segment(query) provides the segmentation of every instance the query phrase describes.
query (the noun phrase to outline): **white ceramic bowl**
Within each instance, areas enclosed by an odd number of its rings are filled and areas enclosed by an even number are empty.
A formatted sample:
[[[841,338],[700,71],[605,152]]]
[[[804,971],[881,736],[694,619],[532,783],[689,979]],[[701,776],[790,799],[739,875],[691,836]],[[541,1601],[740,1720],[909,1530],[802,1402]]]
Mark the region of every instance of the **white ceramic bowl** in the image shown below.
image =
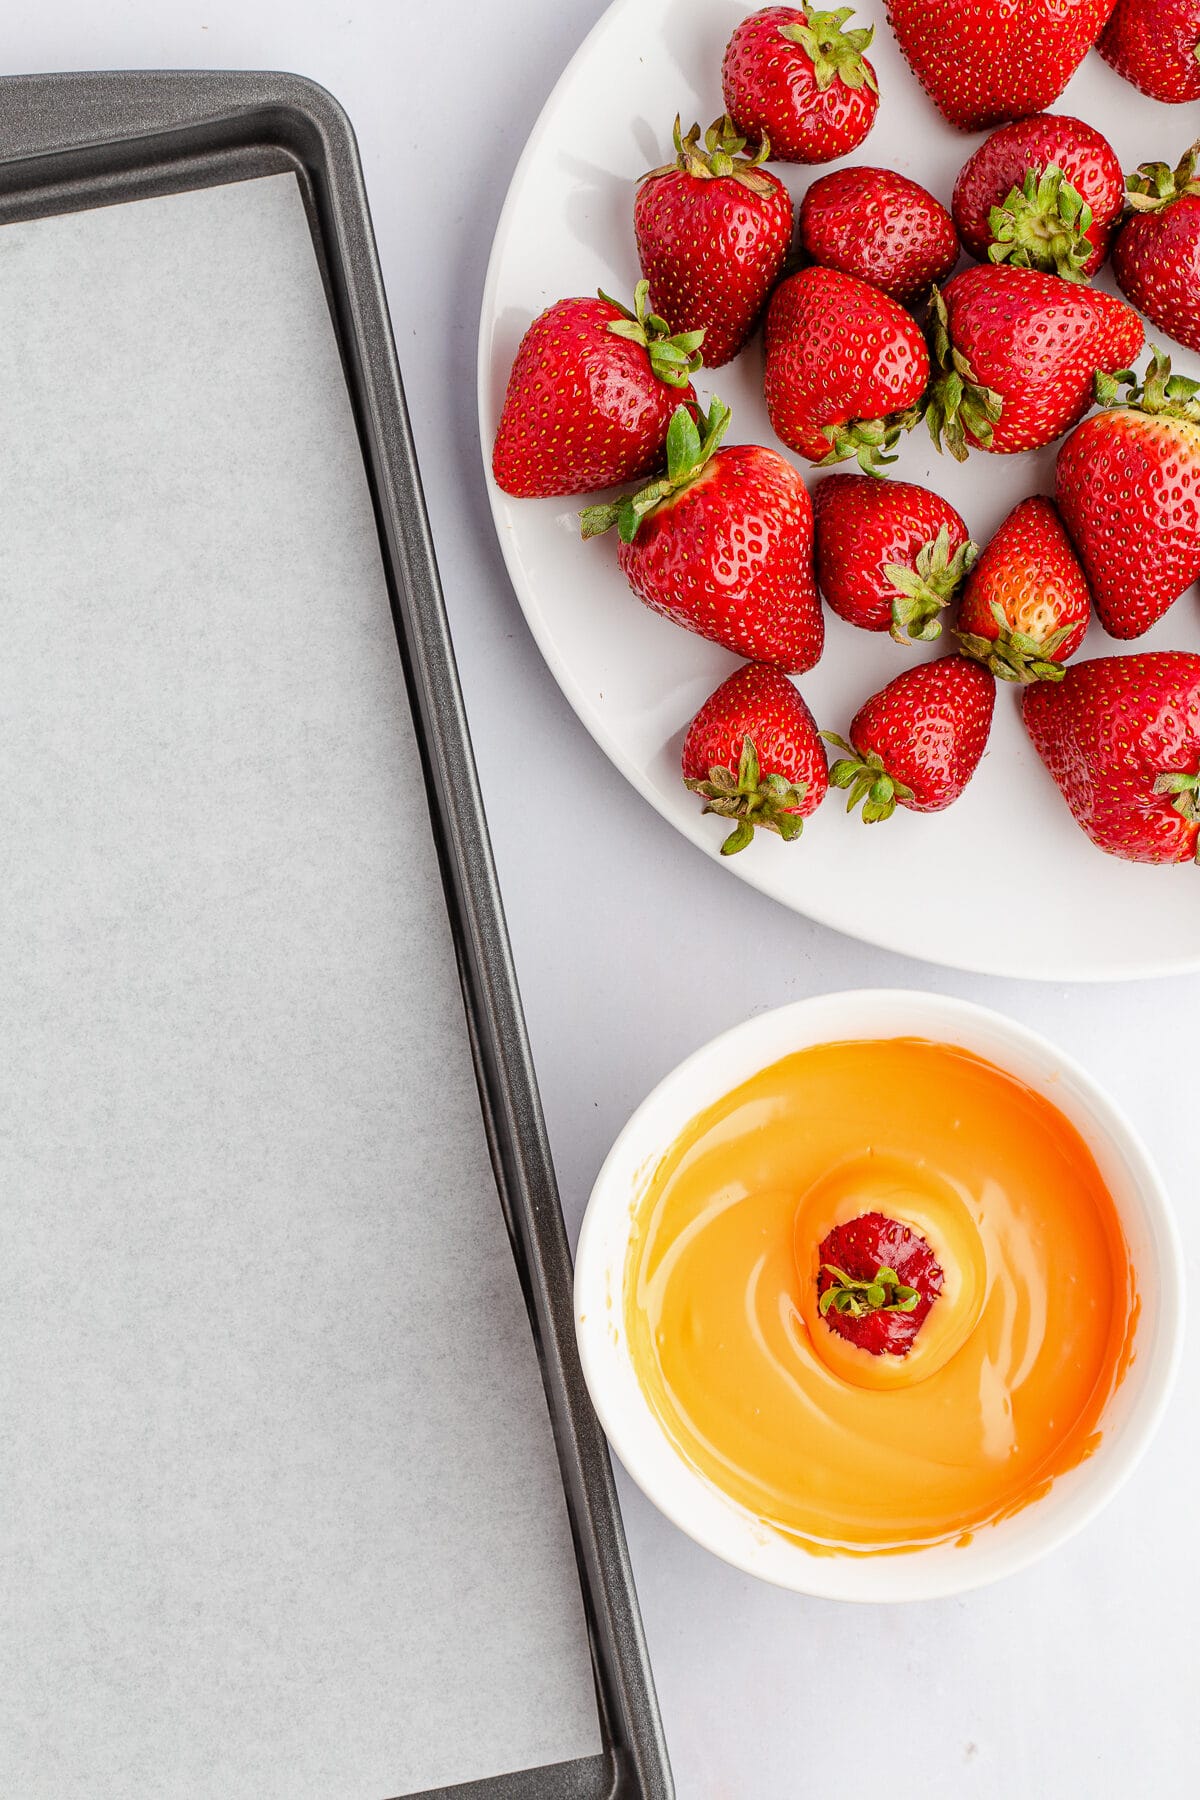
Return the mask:
[[[618,1138],[597,1179],[583,1224],[577,1255],[575,1287],[576,1328],[585,1378],[612,1447],[645,1494],[679,1527],[723,1560],[779,1586],[826,1598],[870,1602],[935,1598],[973,1588],[1020,1569],[1062,1542],[1089,1521],[1129,1475],[1148,1444],[1163,1412],[1179,1358],[1184,1316],[1182,1254],[1169,1203],[1147,1150],[1119,1109],[1081,1068],[1041,1037],[997,1012],[929,993],[884,990],[825,994],[756,1017],[710,1042],[674,1070],[639,1107]],[[630,1357],[623,1318],[623,1282],[634,1200],[648,1174],[691,1118],[761,1069],[794,1051],[823,1042],[908,1035],[954,1044],[992,1061],[1052,1100],[1088,1141],[1119,1210],[1136,1273],[1141,1303],[1134,1360],[1103,1416],[1101,1445],[1089,1459],[1056,1480],[1048,1495],[1008,1519],[977,1532],[971,1543],[868,1556],[813,1556],[766,1527],[698,1474],[676,1450],[646,1401]]]

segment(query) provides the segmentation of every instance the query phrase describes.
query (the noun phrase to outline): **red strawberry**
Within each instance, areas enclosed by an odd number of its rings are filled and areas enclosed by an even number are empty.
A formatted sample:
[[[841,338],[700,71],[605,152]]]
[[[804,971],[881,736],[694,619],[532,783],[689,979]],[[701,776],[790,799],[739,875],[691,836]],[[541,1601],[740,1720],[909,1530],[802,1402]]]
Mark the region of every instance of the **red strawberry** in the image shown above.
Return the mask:
[[[887,0],[888,16],[905,57],[924,88],[948,120],[963,131],[974,131],[1043,110],[1056,100],[1106,23],[1115,0]]]
[[[1098,44],[1100,54],[1126,80],[1153,99],[1170,104],[1200,100],[1200,0],[1117,0],[1116,8]]]
[[[994,711],[995,685],[992,677],[976,660],[952,654],[904,671],[868,700],[853,718],[848,741],[828,732],[823,735],[847,753],[830,771],[830,781],[837,787],[850,789],[847,811],[862,802],[864,823],[890,818],[897,804],[918,812],[940,812],[958,798],[975,771],[987,745]]]
[[[1160,329],[1187,348],[1200,349],[1200,176],[1196,172],[1198,145],[1191,147],[1174,171],[1160,163],[1142,164],[1127,186],[1132,215],[1118,237],[1113,256],[1114,275],[1123,293]]]
[[[739,155],[745,144],[726,117],[709,128],[702,148],[697,124],[682,138],[679,117],[674,125],[675,161],[644,176],[635,202],[634,221],[641,271],[649,281],[651,306],[684,330],[703,329],[705,366],[714,368],[727,362],[744,346],[780,273],[791,237],[792,207],[788,191],[775,175],[757,166],[769,150],[765,138],[752,159]]]
[[[816,180],[808,189],[800,211],[799,234],[802,248],[814,262],[859,277],[903,304],[945,279],[958,261],[959,245],[951,216],[927,190],[895,171],[866,167],[841,168]]]
[[[906,1224],[877,1212],[868,1212],[831,1229],[819,1247],[818,1308],[821,1317],[836,1334],[873,1355],[889,1354],[903,1357],[910,1351],[929,1312],[943,1291],[944,1273],[926,1239]]]
[[[686,786],[706,800],[704,811],[737,822],[722,846],[722,855],[734,854],[751,842],[755,827],[766,828],[789,842],[800,835],[803,823],[824,798],[829,786],[824,748],[809,709],[789,679],[777,667],[748,662],[721,683],[693,719],[684,740],[681,765]]]
[[[697,422],[685,406],[678,407],[667,436],[667,470],[644,489],[613,504],[588,507],[581,516],[585,539],[619,526],[619,563],[633,591],[652,609],[736,654],[800,673],[817,663],[824,644],[824,620],[814,581],[812,507],[805,485],[796,470],[773,450],[748,444],[717,448],[731,415],[715,397],[707,417]]]
[[[894,480],[880,481],[860,475],[838,474],[824,479],[815,490],[816,569],[819,588],[832,609],[847,622],[872,631],[889,630],[896,641],[933,639],[941,633],[940,612],[956,592],[978,552],[959,513],[938,494],[914,484]]]
[[[996,677],[1024,684],[1062,680],[1064,662],[1081,646],[1090,618],[1090,589],[1053,503],[1039,496],[1022,500],[1005,519],[978,560],[966,584],[960,606],[957,635],[965,652],[981,661]]]
[[[1055,497],[1091,587],[1097,613],[1110,636],[1132,639],[1146,632],[1200,575],[1200,383],[1171,374],[1170,360],[1155,350],[1142,388],[1134,386],[1123,400],[1118,381],[1097,382],[1108,409],[1084,421],[1064,443],[1057,460]]]
[[[879,102],[875,72],[863,54],[873,38],[873,28],[845,30],[852,7],[822,12],[810,7],[770,6],[751,14],[734,29],[724,53],[722,76],[726,109],[741,133],[749,139],[769,137],[774,157],[807,165],[832,160],[854,150],[872,129]]]
[[[516,497],[547,497],[591,492],[646,475],[660,460],[672,414],[681,399],[696,403],[689,377],[700,365],[700,331],[672,337],[664,320],[647,311],[647,282],[638,283],[634,314],[606,296],[560,300],[536,318],[524,335],[512,367],[493,450],[492,467],[498,486]]]
[[[1125,185],[1120,161],[1108,141],[1090,125],[1067,115],[1040,113],[999,128],[969,157],[956,182],[953,199],[954,220],[965,247],[976,258],[1041,269],[1075,281],[1093,276],[1107,254],[1110,239],[1124,209]]]
[[[795,272],[776,289],[768,309],[765,331],[766,361],[764,392],[772,425],[782,441],[811,461],[829,465],[855,456],[866,473],[876,473],[881,464],[896,461],[884,453],[916,421],[929,374],[929,358],[921,332],[910,315],[886,294],[853,276],[815,266]]]
[[[1064,796],[1077,822],[1100,849],[1130,861],[1153,863],[1200,862],[1200,656],[1180,651],[1102,657],[1071,666],[1060,685],[1041,684],[1026,691],[1023,704],[1024,721],[1035,748]]]
[[[1008,454],[1044,446],[1075,424],[1091,403],[1096,372],[1113,373],[1128,366],[1142,344],[1142,325],[1136,314],[1115,297],[1065,282],[1041,271],[987,264],[967,269],[934,298],[931,339],[935,372],[925,419],[935,443],[963,461],[970,446]]]

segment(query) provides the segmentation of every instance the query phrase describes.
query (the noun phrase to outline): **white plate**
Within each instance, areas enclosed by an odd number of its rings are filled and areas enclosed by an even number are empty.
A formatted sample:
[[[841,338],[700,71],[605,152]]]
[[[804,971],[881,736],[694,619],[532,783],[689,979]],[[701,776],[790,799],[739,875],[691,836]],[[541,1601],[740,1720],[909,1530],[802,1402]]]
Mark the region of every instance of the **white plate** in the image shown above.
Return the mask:
[[[1139,867],[1102,856],[1079,831],[1024,736],[1014,691],[1001,686],[990,749],[964,798],[941,816],[898,813],[888,823],[867,828],[832,795],[793,845],[765,836],[722,866],[801,913],[872,943],[978,972],[1051,979],[1107,979],[1200,970],[1200,877],[1193,867]],[[483,298],[479,364],[480,435],[487,463],[511,360],[530,319],[555,298],[604,289],[628,298],[638,276],[631,219],[636,177],[664,159],[675,112],[706,125],[722,111],[720,65],[724,43],[747,7],[725,0],[615,0],[564,72],[528,140],[499,222]],[[725,832],[681,785],[678,757],[682,734],[697,708],[737,661],[728,654],[649,612],[630,593],[616,565],[615,535],[583,545],[572,502],[511,500],[496,488],[487,474],[496,526],[516,594],[545,660],[582,721],[617,767],[685,835],[715,857]],[[850,162],[891,166],[919,180],[948,205],[956,173],[979,140],[953,132],[926,99],[903,62],[877,0],[866,0],[855,23],[877,22],[872,52],[883,99],[874,130]],[[981,543],[1025,494],[1052,491],[1055,448],[1016,458],[974,453],[964,467],[936,454],[922,428],[904,443],[894,474],[938,489],[956,505]],[[1195,108],[1161,106],[1140,96],[1091,54],[1057,105],[1103,128],[1127,169],[1150,157],[1176,161],[1192,135]],[[822,726],[843,732],[861,701],[919,655],[828,616],[827,648],[819,667],[797,682]],[[732,364],[700,378],[700,393],[715,391],[734,408],[729,440],[776,444],[761,398],[761,353],[754,343]],[[1200,650],[1200,614],[1194,589],[1136,647]],[[773,163],[798,202],[817,170]],[[1094,621],[1082,654],[1093,657],[1116,648]],[[1200,376],[1200,361],[1169,345],[1178,370]]]

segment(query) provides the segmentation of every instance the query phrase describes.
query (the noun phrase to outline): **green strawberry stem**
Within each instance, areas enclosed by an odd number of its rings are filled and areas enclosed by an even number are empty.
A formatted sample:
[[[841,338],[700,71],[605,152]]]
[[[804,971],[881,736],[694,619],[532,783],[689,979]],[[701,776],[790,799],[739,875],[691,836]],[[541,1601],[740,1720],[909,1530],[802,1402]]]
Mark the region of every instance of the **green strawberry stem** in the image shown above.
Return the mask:
[[[948,451],[958,462],[968,459],[967,432],[984,448],[989,446],[1003,409],[1002,396],[979,383],[967,358],[954,346],[950,338],[947,308],[940,291],[934,288],[931,300],[929,335],[930,356],[934,372],[926,397],[925,418],[935,448]]]
[[[929,641],[941,634],[940,612],[953,596],[978,558],[980,548],[969,540],[950,556],[948,528],[942,526],[933,540],[922,547],[917,556],[914,568],[904,564],[885,564],[883,573],[898,592],[892,603],[891,637],[901,644],[910,640]]]
[[[822,427],[823,433],[830,445],[829,453],[818,461],[817,467],[834,465],[854,457],[865,474],[882,478],[884,466],[896,463],[897,457],[886,454],[904,433],[912,429],[922,415],[921,406],[914,406],[903,411],[872,420],[854,420],[842,425]]]
[[[892,816],[898,801],[913,798],[913,790],[888,773],[880,757],[874,751],[862,755],[847,741],[835,733],[825,731],[820,735],[847,754],[836,762],[829,771],[830,784],[849,791],[847,813],[861,803],[863,822],[870,823],[879,822]]]
[[[1156,778],[1155,793],[1162,795],[1171,795],[1173,808],[1189,824],[1200,825],[1200,773],[1167,772]],[[1200,866],[1200,836],[1197,837],[1195,861]]]
[[[779,30],[781,37],[804,48],[812,62],[817,90],[824,93],[837,79],[855,91],[864,87],[875,93],[879,92],[876,79],[863,54],[872,42],[875,28],[843,29],[854,8],[844,7],[831,12],[808,11],[805,21],[780,25]]]
[[[823,1270],[834,1278],[833,1283],[822,1292],[818,1305],[822,1318],[832,1310],[851,1317],[860,1318],[877,1311],[911,1313],[919,1304],[920,1296],[917,1290],[900,1282],[895,1270],[879,1266],[873,1278],[865,1281],[855,1280],[834,1265],[822,1264]]]
[[[1188,149],[1175,169],[1162,162],[1142,163],[1126,181],[1126,199],[1129,209],[1137,214],[1162,211],[1183,195],[1200,195],[1200,179],[1196,173],[1197,162],[1200,157],[1200,140]]]
[[[691,377],[702,365],[701,345],[705,334],[703,329],[672,335],[669,325],[661,316],[648,310],[649,281],[644,279],[639,281],[635,290],[635,308],[633,312],[602,290],[598,290],[599,297],[619,310],[623,317],[609,322],[607,329],[614,335],[637,344],[646,349],[653,373],[663,384],[681,388],[687,386]]]
[[[617,525],[621,541],[630,544],[643,520],[697,479],[703,472],[717,448],[731,418],[730,409],[713,396],[708,413],[696,417],[685,403],[676,408],[669,424],[666,441],[667,469],[644,487],[615,501],[590,506],[579,513],[583,539],[599,536]]]
[[[1130,408],[1150,415],[1180,418],[1193,423],[1200,423],[1200,381],[1172,373],[1170,357],[1151,345],[1149,367],[1140,385],[1133,370],[1122,370],[1110,375],[1098,370],[1094,379],[1096,401],[1105,408]]]
[[[1057,165],[1049,164],[1039,177],[1036,169],[1028,169],[1020,187],[1014,187],[1003,202],[989,211],[989,224],[994,240],[987,253],[991,262],[1043,270],[1075,282],[1086,282],[1085,266],[1094,249],[1086,234],[1093,224],[1093,211]]]
[[[709,769],[708,778],[686,778],[685,785],[706,800],[703,812],[736,821],[735,828],[721,846],[721,855],[733,855],[751,843],[756,826],[774,832],[788,842],[800,837],[804,823],[796,810],[802,804],[807,784],[789,784],[781,774],[761,775],[759,758],[753,739],[747,734],[743,739],[737,771],[717,765]]]
[[[996,638],[960,631],[954,632],[964,653],[979,662],[999,679],[1024,685],[1042,681],[1058,682],[1064,678],[1065,666],[1054,660],[1054,654],[1070,636],[1072,627],[1068,625],[1055,630],[1042,640],[1038,640],[1009,626],[1003,607],[994,600],[990,609],[998,627]]]
[[[681,118],[677,113],[674,123],[673,138],[676,154],[675,161],[649,171],[639,179],[643,182],[682,171],[698,179],[731,178],[759,196],[771,194],[774,183],[759,171],[759,165],[770,156],[770,142],[765,133],[753,154],[744,155],[747,139],[738,134],[728,113],[713,123],[704,135],[704,148],[701,148],[701,127],[695,122],[686,135],[682,135]]]

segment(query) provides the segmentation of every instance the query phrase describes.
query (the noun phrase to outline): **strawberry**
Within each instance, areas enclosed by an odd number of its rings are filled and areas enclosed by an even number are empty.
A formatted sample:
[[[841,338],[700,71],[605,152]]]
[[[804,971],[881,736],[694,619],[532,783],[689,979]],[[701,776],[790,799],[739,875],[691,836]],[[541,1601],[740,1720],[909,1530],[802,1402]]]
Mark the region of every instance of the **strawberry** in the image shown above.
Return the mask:
[[[982,662],[996,677],[1023,684],[1062,680],[1064,662],[1081,646],[1090,618],[1090,589],[1053,503],[1040,496],[1022,500],[1007,516],[979,558],[967,582],[960,605],[957,635],[964,652]]]
[[[1170,651],[1101,657],[1071,666],[1058,686],[1039,685],[1026,691],[1023,704],[1024,721],[1035,749],[1065,797],[1078,824],[1102,851],[1132,861],[1160,864],[1200,861],[1200,655]]]
[[[970,446],[1008,454],[1044,446],[1074,425],[1091,404],[1096,372],[1113,373],[1128,366],[1142,344],[1142,326],[1134,311],[1112,296],[1071,284],[1038,270],[983,264],[958,274],[932,302],[931,343],[934,367],[926,418],[934,443],[964,461]]]
[[[689,377],[700,365],[701,330],[674,336],[662,318],[647,311],[648,282],[638,283],[633,314],[601,292],[598,297],[559,300],[536,318],[525,333],[512,366],[493,450],[492,464],[495,481],[507,493],[521,497],[546,497],[586,493],[638,478],[653,470],[661,456],[672,414],[681,399],[696,404]]]
[[[948,277],[958,260],[959,246],[952,219],[938,201],[922,186],[895,171],[868,167],[842,168],[816,179],[807,190],[799,215],[799,241],[810,260],[865,280],[903,304]]]
[[[826,755],[812,715],[796,688],[778,668],[762,663],[747,663],[722,682],[691,721],[682,749],[682,770],[686,786],[705,799],[704,811],[737,822],[722,846],[721,855],[732,855],[750,843],[758,826],[791,841],[800,835],[804,821],[824,799],[828,786]]]
[[[1108,20],[1115,0],[887,0],[887,13],[901,49],[918,80],[950,123],[965,131],[975,131],[1044,110],[1056,100]]]
[[[907,1356],[943,1288],[944,1274],[927,1240],[908,1225],[878,1212],[868,1212],[832,1229],[819,1246],[818,1312],[828,1327],[843,1338],[872,1355]]]
[[[1077,282],[1091,277],[1104,261],[1114,229],[1124,209],[1125,185],[1120,161],[1108,141],[1090,125],[1067,115],[1039,113],[999,128],[969,157],[956,182],[952,203],[954,220],[965,247],[976,258],[1040,269]]]
[[[849,789],[848,812],[861,802],[864,823],[889,819],[897,804],[917,812],[940,812],[958,798],[971,778],[986,748],[993,718],[995,686],[992,676],[974,659],[951,654],[909,669],[896,677],[861,707],[850,725],[849,741],[827,732],[823,735],[847,754],[830,769],[832,785]]]
[[[1128,375],[1096,384],[1107,409],[1084,421],[1067,440],[1058,454],[1056,477],[1057,505],[1088,579],[1098,615],[1108,634],[1121,639],[1135,638],[1147,631],[1200,575],[1200,383],[1171,374],[1170,360],[1155,350],[1141,388]]]
[[[726,109],[740,133],[749,139],[769,138],[776,159],[812,165],[840,157],[855,149],[869,133],[880,103],[874,70],[863,54],[873,38],[873,28],[845,30],[853,8],[819,11],[811,7],[769,6],[749,15],[733,31],[723,56],[722,77]]]
[[[611,504],[588,507],[580,517],[585,539],[618,526],[620,566],[634,592],[652,609],[739,655],[801,673],[818,662],[824,644],[824,621],[814,581],[812,506],[799,473],[773,450],[751,444],[717,448],[731,415],[714,397],[708,415],[697,421],[685,405],[677,408],[667,436],[667,469],[644,489]]]
[[[921,332],[910,315],[886,294],[853,276],[816,266],[803,269],[784,280],[771,297],[765,327],[766,362],[764,392],[772,425],[782,441],[811,461],[829,465],[855,456],[865,473],[877,473],[880,465],[896,461],[884,453],[916,421],[929,374],[929,358]]]
[[[782,269],[791,236],[792,208],[789,193],[776,176],[758,166],[770,148],[765,137],[753,157],[741,156],[746,140],[737,136],[729,118],[717,121],[706,133],[702,148],[698,123],[683,138],[678,116],[674,127],[675,161],[644,176],[635,202],[634,223],[641,271],[649,282],[650,305],[686,331],[704,330],[704,361],[710,369],[728,362],[744,346]]]
[[[1119,0],[1098,45],[1101,56],[1126,80],[1153,99],[1170,104],[1200,100],[1200,0]]]
[[[1128,182],[1128,199],[1132,214],[1117,239],[1113,257],[1114,275],[1122,291],[1160,330],[1190,349],[1200,349],[1200,176],[1196,171],[1198,143],[1187,152],[1175,170],[1162,163],[1144,163]]]
[[[941,633],[940,612],[957,590],[978,552],[959,513],[939,495],[917,485],[894,480],[880,481],[861,475],[839,474],[825,478],[814,491],[817,584],[831,608],[850,623],[872,631],[889,630],[896,641],[933,639]]]

